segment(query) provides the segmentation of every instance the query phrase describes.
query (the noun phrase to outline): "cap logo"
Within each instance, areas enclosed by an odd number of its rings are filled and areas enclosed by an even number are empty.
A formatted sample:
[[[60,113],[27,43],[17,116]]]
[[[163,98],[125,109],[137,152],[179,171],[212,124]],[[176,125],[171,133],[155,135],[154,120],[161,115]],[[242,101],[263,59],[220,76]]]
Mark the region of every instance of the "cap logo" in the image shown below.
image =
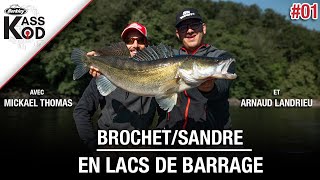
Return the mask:
[[[188,11],[184,11],[182,14],[182,16],[180,16],[180,19],[182,19],[189,16],[194,16],[195,14],[195,13]]]

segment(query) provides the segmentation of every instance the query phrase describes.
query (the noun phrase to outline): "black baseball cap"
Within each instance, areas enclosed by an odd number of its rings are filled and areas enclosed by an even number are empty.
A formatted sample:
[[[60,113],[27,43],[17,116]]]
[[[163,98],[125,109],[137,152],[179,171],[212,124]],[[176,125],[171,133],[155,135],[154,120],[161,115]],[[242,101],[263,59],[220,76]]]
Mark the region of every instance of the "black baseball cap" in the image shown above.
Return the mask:
[[[181,11],[177,13],[176,18],[176,26],[177,28],[179,24],[183,21],[189,19],[200,19],[198,20],[202,21],[202,18],[198,12],[198,10],[193,8],[186,8]]]

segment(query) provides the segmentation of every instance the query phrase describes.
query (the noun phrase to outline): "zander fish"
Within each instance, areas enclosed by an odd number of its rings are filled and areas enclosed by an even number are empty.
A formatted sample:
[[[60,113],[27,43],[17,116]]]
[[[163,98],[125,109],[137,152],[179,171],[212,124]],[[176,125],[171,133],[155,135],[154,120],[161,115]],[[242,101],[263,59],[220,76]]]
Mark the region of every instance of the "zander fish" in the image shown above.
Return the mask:
[[[85,52],[79,49],[72,50],[71,58],[77,66],[73,75],[74,80],[78,79],[89,71],[89,67],[93,66],[98,68],[102,74],[96,78],[97,87],[100,93],[104,96],[108,95],[118,87],[137,95],[154,97],[161,108],[170,112],[177,102],[178,93],[188,89],[196,87],[210,78],[234,79],[238,76],[234,73],[229,73],[228,69],[231,63],[235,62],[235,59],[226,59],[187,55],[179,55],[175,56],[171,48],[163,44],[156,46],[150,46],[139,52],[132,58],[129,57],[130,53],[125,43],[121,42],[112,45],[102,50],[97,52],[101,56],[87,56]]]

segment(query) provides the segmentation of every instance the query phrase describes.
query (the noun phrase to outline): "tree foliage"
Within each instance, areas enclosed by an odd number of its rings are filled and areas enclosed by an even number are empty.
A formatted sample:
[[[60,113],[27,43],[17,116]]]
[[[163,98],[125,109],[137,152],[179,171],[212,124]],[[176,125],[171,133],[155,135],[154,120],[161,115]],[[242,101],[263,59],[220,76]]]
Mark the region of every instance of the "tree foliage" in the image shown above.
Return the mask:
[[[111,0],[107,1],[97,0],[92,3],[49,44],[13,81],[8,84],[9,88],[21,89],[35,87],[41,87],[61,95],[81,95],[91,77],[87,76],[78,81],[72,81],[74,66],[70,58],[70,54],[73,48],[80,48],[87,51],[120,41],[120,35],[124,27],[130,22],[137,21],[146,25],[148,29],[148,33],[152,44],[158,44],[162,42],[176,48],[180,48],[180,43],[175,36],[175,14],[183,8],[188,7],[197,8],[203,16],[207,27],[207,34],[204,41],[229,52],[237,58],[236,69],[238,76],[232,86],[231,97],[241,98],[270,97],[273,89],[281,89],[282,97],[303,98],[320,98],[320,32],[309,30],[299,25],[295,25],[270,9],[263,11],[256,5],[248,6],[231,2],[215,2],[208,0],[197,1],[189,0],[166,1],[140,0],[127,1],[123,0]]]

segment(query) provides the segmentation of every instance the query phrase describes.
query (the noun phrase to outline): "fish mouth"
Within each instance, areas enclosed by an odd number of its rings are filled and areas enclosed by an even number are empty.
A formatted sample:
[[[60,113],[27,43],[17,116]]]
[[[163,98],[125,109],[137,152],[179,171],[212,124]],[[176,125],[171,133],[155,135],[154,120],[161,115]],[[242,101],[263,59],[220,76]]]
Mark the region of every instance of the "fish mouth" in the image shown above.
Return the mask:
[[[225,74],[229,73],[228,72],[229,66],[230,68],[231,63],[235,62],[235,60],[233,59],[231,59],[227,61],[227,64],[226,62],[222,69],[222,73]]]

